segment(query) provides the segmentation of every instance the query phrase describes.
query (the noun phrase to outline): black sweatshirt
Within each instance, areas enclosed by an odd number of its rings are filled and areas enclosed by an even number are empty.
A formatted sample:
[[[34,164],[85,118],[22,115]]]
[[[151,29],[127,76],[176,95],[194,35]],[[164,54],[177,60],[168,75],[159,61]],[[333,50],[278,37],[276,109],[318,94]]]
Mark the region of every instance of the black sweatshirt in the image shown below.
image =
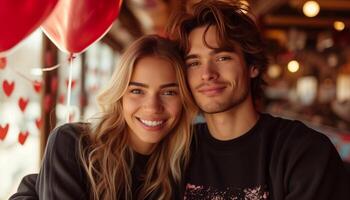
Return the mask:
[[[245,200],[260,200],[264,199],[285,200],[350,200],[350,177],[346,172],[342,161],[333,145],[326,136],[307,127],[299,121],[294,121],[273,117],[267,114],[262,114],[255,126],[245,134],[237,138],[227,141],[219,141],[211,136],[206,124],[199,124],[196,128],[196,140],[193,146],[190,166],[186,174],[184,200],[222,200],[226,199]]]
[[[86,173],[83,168],[79,156],[78,148],[80,131],[83,124],[66,124],[57,128],[50,134],[41,168],[38,177],[35,175],[31,175],[24,177],[18,189],[17,193],[10,197],[11,200],[33,200],[37,199],[50,200],[82,200],[89,199],[89,185]],[[134,165],[131,172],[132,176],[132,191],[135,195],[137,190],[142,184],[141,178],[148,160],[149,156],[139,154],[134,151]],[[35,188],[34,190],[33,184],[35,184]]]

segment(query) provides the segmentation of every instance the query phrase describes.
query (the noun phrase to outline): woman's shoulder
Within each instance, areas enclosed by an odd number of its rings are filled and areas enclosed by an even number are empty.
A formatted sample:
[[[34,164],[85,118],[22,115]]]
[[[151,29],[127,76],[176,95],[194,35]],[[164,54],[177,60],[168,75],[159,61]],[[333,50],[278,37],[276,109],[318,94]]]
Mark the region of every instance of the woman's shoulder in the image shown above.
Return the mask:
[[[65,124],[55,128],[50,134],[47,143],[45,155],[46,154],[51,157],[51,156],[55,155],[62,158],[62,159],[69,158],[73,155],[75,155],[71,153],[77,153],[80,139],[83,135],[87,134],[90,126],[88,123],[69,123]]]
[[[86,123],[82,123],[81,122],[77,123],[67,123],[57,127],[50,133],[48,140],[48,145],[51,143],[61,143],[65,144],[65,146],[68,144],[74,143],[78,141],[80,137],[87,133],[87,132],[89,128],[90,124]]]

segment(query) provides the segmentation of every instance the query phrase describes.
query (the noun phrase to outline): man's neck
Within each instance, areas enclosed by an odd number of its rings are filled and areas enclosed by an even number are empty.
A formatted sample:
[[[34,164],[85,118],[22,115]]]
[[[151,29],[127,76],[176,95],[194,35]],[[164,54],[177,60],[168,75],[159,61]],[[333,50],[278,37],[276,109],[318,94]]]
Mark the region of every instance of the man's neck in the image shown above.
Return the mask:
[[[241,104],[234,107],[224,112],[212,114],[204,114],[210,132],[213,137],[219,140],[228,140],[236,138],[248,132],[257,122],[259,118],[259,114],[256,111],[250,98],[249,100],[241,103]]]

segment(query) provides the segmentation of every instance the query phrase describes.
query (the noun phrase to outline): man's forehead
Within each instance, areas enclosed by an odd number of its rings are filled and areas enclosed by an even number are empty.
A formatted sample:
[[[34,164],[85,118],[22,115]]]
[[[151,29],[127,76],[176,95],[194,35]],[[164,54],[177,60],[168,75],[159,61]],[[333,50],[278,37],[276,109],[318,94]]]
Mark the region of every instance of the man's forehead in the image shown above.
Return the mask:
[[[216,36],[216,32],[214,31],[213,33],[213,28],[205,26],[201,26],[194,29],[190,32],[188,40],[188,49],[190,52],[193,51],[202,51],[210,47],[211,48],[219,48],[218,42]]]
[[[202,26],[195,28],[190,32],[189,37],[189,43],[202,43],[204,37],[205,41],[213,43],[217,43],[217,31],[216,27],[212,25],[213,26]]]

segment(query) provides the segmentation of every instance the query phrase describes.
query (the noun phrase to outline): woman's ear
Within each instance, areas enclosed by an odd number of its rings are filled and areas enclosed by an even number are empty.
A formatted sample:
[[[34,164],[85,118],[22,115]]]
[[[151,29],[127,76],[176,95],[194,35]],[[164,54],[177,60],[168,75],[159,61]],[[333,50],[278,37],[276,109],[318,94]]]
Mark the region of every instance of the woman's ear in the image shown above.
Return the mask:
[[[250,69],[250,78],[256,78],[259,74],[260,73],[258,67],[254,66],[251,66]]]

